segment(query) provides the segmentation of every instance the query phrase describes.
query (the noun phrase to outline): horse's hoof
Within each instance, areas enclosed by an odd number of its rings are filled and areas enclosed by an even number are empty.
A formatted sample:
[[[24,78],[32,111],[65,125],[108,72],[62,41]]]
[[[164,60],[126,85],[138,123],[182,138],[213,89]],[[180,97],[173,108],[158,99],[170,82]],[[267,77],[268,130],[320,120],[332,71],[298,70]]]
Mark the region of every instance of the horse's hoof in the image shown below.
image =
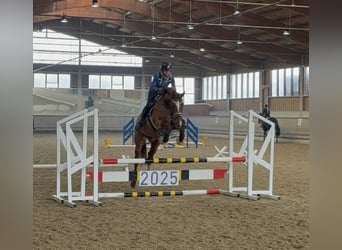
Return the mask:
[[[130,184],[131,188],[135,188],[136,186],[136,182],[131,182]]]

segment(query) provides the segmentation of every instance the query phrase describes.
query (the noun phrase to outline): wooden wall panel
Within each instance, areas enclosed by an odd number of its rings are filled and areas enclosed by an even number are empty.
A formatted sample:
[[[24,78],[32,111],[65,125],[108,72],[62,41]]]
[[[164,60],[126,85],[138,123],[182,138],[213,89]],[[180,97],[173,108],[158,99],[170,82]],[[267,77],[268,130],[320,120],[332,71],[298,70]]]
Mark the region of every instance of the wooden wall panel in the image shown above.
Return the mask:
[[[246,111],[251,110],[258,111],[260,110],[260,106],[259,99],[235,99],[230,101],[230,109],[238,112],[241,111]]]
[[[269,104],[272,111],[287,111],[285,112],[292,111],[299,111],[300,109],[300,98],[298,97],[282,97],[280,98],[269,98]]]
[[[310,97],[306,96],[304,97],[303,98],[303,110],[305,111],[309,111],[309,98]]]

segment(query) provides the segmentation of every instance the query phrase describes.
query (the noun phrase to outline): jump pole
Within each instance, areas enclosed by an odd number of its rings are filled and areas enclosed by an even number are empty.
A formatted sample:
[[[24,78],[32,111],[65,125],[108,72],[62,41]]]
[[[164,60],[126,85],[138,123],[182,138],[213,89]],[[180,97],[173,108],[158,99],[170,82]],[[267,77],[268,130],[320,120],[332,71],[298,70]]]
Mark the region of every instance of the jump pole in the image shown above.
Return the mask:
[[[146,187],[171,186],[176,186],[180,180],[184,181],[213,180],[223,179],[228,172],[228,168],[210,169],[171,170],[137,171],[128,171],[128,167],[125,171],[98,171],[98,183],[104,183],[123,182],[127,183],[131,181],[138,181],[140,186]],[[140,158],[124,159],[119,158],[107,159],[101,159],[101,165],[129,164],[150,164],[201,163],[227,163],[231,161],[238,162],[245,162],[247,158],[243,157],[178,157],[161,158],[155,157],[153,160]],[[222,189],[206,189],[204,190],[184,190],[162,191],[136,192],[108,193],[99,193],[96,195],[100,198],[141,197],[168,196],[204,195],[220,194]],[[95,178],[93,172],[89,171],[87,173],[89,180],[93,183]],[[166,181],[162,184],[156,180],[161,177]],[[173,183],[168,179],[173,177],[176,181]],[[148,177],[152,180],[147,181]]]
[[[129,198],[148,197],[161,197],[170,196],[172,197],[177,196],[208,195],[214,195],[221,194],[221,190],[219,189],[206,189],[204,190],[182,190],[160,191],[145,191],[137,192],[139,191],[128,192],[106,193],[99,193],[99,198],[124,198],[131,197]]]
[[[103,164],[156,164],[169,163],[167,164],[182,163],[203,163],[207,162],[216,163],[242,162],[246,162],[246,157],[242,156],[235,156],[233,157],[182,157],[176,158],[178,157],[172,157],[162,158],[156,157],[152,159],[136,158],[127,158],[123,159],[119,158],[107,159],[103,159],[101,160]]]
[[[155,191],[147,191],[141,192],[137,191],[131,192],[101,193],[97,193],[99,198],[112,198],[131,197],[135,198],[140,197],[170,196],[202,195],[212,195],[221,193],[221,189],[205,189],[203,190],[187,190]],[[227,168],[222,168],[218,169],[201,169],[179,170],[171,170],[174,173],[174,176],[177,176],[177,180],[187,181],[210,180],[214,180],[223,179],[228,172]],[[155,171],[138,171],[138,175],[136,172],[127,170],[125,171],[100,171],[98,174],[98,183],[104,183],[123,182],[127,183],[129,181],[138,181],[143,175],[139,172],[145,173],[150,172],[155,173],[160,172],[167,173],[171,171],[169,170]],[[87,174],[91,182],[94,182],[94,177],[93,172],[88,172]],[[145,182],[146,186],[150,186],[149,183]],[[145,183],[141,182],[143,184]]]

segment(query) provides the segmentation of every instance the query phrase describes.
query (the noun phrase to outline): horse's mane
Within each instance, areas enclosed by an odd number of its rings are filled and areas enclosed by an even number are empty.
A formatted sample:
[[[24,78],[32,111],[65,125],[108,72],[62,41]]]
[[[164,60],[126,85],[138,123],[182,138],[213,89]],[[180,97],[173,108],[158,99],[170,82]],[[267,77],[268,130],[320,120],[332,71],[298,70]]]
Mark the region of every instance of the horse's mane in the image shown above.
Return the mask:
[[[161,95],[164,100],[165,101],[169,101],[173,99],[181,100],[182,98],[182,97],[178,92],[177,94],[176,88],[172,87],[171,88],[167,88],[163,89],[162,95]]]

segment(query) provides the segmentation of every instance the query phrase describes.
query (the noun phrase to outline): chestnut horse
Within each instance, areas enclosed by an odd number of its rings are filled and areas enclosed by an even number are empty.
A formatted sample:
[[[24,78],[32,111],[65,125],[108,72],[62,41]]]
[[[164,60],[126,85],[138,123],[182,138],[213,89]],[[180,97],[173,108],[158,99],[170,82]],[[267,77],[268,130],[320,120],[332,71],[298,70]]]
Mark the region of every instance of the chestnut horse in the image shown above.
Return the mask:
[[[149,113],[141,129],[139,130],[135,129],[135,158],[153,159],[154,156],[161,142],[166,143],[169,139],[170,133],[174,130],[179,130],[179,137],[177,138],[177,142],[182,142],[185,136],[184,133],[186,125],[184,120],[182,117],[183,108],[184,104],[183,97],[185,93],[177,93],[175,88],[165,88]],[[146,148],[147,141],[150,142],[150,149],[147,156],[147,146]],[[137,170],[138,164],[134,164],[134,173],[137,174]],[[136,180],[131,182],[131,187],[134,188],[136,184]],[[139,121],[141,115],[138,118]]]

